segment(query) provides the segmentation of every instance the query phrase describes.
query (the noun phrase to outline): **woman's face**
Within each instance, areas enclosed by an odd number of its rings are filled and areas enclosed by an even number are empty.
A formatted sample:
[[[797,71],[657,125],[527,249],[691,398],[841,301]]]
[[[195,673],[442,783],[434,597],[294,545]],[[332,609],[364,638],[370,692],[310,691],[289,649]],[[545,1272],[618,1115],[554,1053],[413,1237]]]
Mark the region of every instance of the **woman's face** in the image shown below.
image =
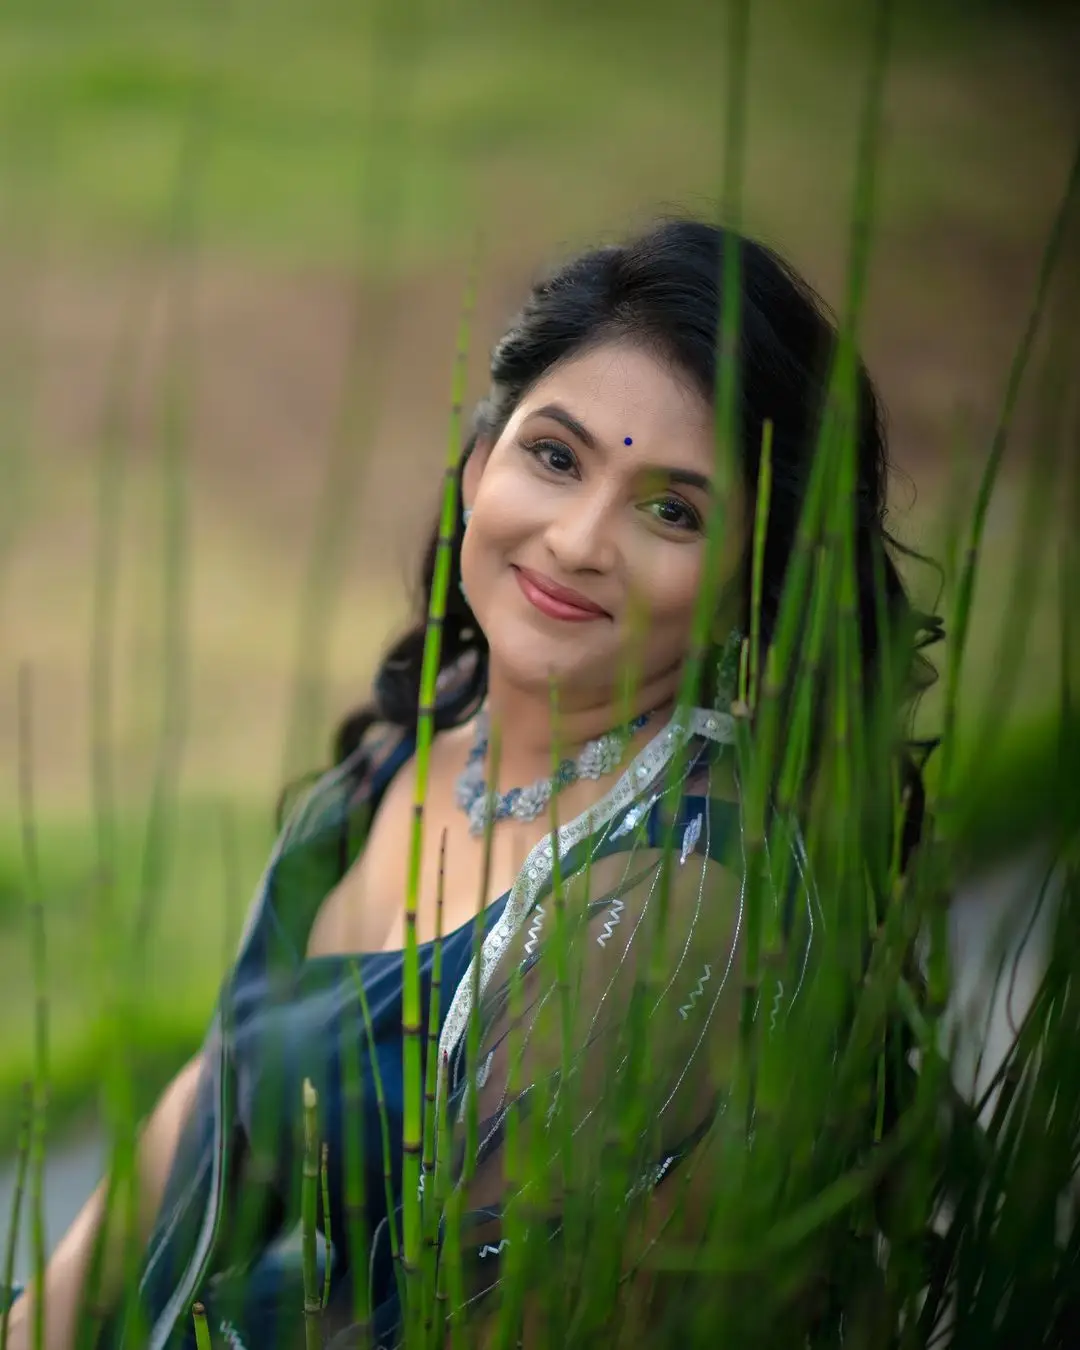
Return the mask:
[[[495,443],[480,441],[465,468],[462,497],[473,512],[462,546],[462,574],[470,605],[490,644],[492,668],[516,686],[545,689],[554,677],[566,710],[610,698],[629,662],[655,705],[676,693],[687,652],[696,597],[702,575],[714,469],[714,419],[710,405],[666,365],[634,344],[613,342],[554,367],[527,393]],[[726,590],[741,557],[741,513],[726,502],[725,563],[718,594]]]

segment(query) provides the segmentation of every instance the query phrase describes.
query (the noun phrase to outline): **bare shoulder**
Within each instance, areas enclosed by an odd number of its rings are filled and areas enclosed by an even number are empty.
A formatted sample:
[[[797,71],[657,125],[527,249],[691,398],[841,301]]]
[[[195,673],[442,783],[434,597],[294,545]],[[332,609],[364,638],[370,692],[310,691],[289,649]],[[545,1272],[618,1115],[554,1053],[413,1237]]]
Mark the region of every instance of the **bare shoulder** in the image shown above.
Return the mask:
[[[344,876],[322,902],[309,936],[308,956],[383,950],[397,942],[418,791],[420,767],[415,756],[402,765],[384,791],[368,833],[365,845]],[[451,809],[456,763],[461,751],[452,743],[459,734],[457,729],[435,736],[428,761],[425,788],[425,814],[430,825],[444,819]]]

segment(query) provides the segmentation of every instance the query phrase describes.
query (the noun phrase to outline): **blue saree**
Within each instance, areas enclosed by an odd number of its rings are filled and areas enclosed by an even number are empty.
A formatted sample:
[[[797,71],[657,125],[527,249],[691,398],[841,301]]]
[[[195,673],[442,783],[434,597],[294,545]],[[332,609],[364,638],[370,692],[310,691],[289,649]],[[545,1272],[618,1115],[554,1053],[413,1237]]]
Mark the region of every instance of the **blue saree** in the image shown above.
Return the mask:
[[[414,751],[411,739],[394,731],[363,747],[355,758],[319,780],[287,820],[262,879],[205,1045],[203,1073],[141,1271],[140,1300],[149,1350],[194,1350],[191,1304],[205,1304],[214,1337],[237,1349],[303,1345],[303,1297],[300,1260],[291,1239],[299,1214],[301,1163],[301,1087],[307,1077],[319,1091],[319,1134],[327,1146],[328,1203],[320,1217],[331,1284],[326,1329],[349,1327],[355,1279],[367,1280],[375,1344],[394,1345],[400,1313],[391,1226],[401,1201],[404,1088],[402,1066],[402,953],[306,958],[308,936],[321,903],[353,863],[385,788]],[[729,978],[740,933],[743,874],[738,805],[714,791],[713,771],[734,737],[729,716],[696,709],[657,734],[594,809],[558,830],[557,845],[562,885],[582,966],[574,1007],[577,1080],[598,1086],[581,1104],[575,1135],[586,1158],[589,1121],[610,1072],[657,895],[669,836],[675,843],[668,905],[676,939],[652,1010],[676,1035],[657,1065],[656,1104],[640,1150],[640,1186],[655,1187],[694,1147],[718,1109],[721,1076],[708,1049],[736,1002]],[[479,1148],[464,1184],[468,1299],[496,1286],[507,1237],[501,1232],[503,1123],[510,1099],[527,1105],[530,1086],[555,1084],[559,1074],[544,1058],[538,1027],[551,1003],[551,963],[543,959],[551,927],[555,847],[550,837],[533,848],[511,891],[442,942],[444,996],[438,1025],[440,1084],[454,1129],[449,1166],[460,1177],[466,1096],[474,1092],[480,1125]],[[345,1119],[361,1121],[364,1168],[364,1211],[349,1213],[343,1163],[349,1147]],[[464,1048],[475,988],[479,990],[480,1070],[470,1081]],[[521,1089],[510,1089],[508,1045],[523,1032],[530,1045]],[[101,1350],[128,1350],[134,1342],[114,1320],[98,1339]],[[422,1009],[430,1005],[433,944],[420,947]],[[360,1064],[360,1114],[347,1099],[348,1063]],[[688,750],[678,781],[667,771],[680,744]],[[366,994],[372,1024],[365,1030],[355,971]],[[359,1223],[365,1250],[350,1251],[350,1229]],[[384,1139],[376,1100],[381,1088],[389,1128]],[[515,979],[525,994],[520,1006],[507,993]]]

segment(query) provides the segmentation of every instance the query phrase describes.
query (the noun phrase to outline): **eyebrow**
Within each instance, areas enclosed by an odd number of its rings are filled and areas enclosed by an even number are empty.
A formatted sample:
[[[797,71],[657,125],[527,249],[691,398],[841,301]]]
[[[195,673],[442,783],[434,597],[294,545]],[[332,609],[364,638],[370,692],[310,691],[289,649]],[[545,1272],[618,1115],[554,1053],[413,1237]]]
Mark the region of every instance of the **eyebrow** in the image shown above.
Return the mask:
[[[585,426],[560,404],[550,403],[535,410],[528,416],[533,417],[545,417],[555,421],[561,425],[590,449],[597,449],[597,442],[595,437]]]
[[[599,449],[597,439],[590,430],[559,403],[551,403],[534,410],[528,417],[545,417],[558,423],[591,450]],[[643,466],[642,473],[647,476],[654,476],[670,483],[695,487],[707,493],[712,492],[712,482],[708,476],[697,471],[669,466]]]

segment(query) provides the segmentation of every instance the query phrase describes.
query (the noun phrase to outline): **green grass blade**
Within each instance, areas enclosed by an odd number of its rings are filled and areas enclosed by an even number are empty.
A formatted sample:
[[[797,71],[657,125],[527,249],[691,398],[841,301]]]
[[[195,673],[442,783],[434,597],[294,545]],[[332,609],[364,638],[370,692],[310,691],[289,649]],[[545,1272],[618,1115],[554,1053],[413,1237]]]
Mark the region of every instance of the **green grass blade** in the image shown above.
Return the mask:
[[[390,1128],[384,1088],[378,1062],[374,1032],[361,971],[357,963],[353,962],[350,967],[350,972],[359,1002],[367,1041],[381,1130],[384,1193],[395,1273],[398,1284],[398,1291],[404,1309],[406,1293],[402,1269],[400,1235],[394,1193],[394,1180],[391,1163]]]
[[[445,887],[446,835],[444,830],[440,843],[435,929],[427,1028],[427,1043],[424,1078],[424,1106],[422,1175],[424,1244],[423,1267],[424,1346],[432,1345],[437,1326],[442,1331],[436,1315],[437,1246],[440,1213],[435,1178],[437,1136],[436,1131],[438,1100],[438,1048],[442,1003],[442,946]]]
[[[323,1230],[327,1252],[324,1274],[324,1283],[321,1298],[321,1308],[325,1309],[329,1301],[331,1288],[332,1263],[330,1257],[330,1252],[333,1242],[330,1202],[328,1167],[329,1145],[324,1142],[321,1149],[320,1170],[320,1189],[324,1229]]]
[[[34,1288],[43,1290],[47,1251],[44,1197],[44,1157],[49,1090],[50,1056],[45,908],[39,855],[34,780],[35,736],[32,672],[28,665],[21,665],[18,678],[18,775],[20,823],[31,938],[31,957],[35,1000],[33,1101],[30,1152],[31,1229]],[[35,1350],[41,1350],[45,1343],[45,1300],[40,1297],[34,1299],[32,1341]]]
[[[344,1080],[343,1096],[345,1213],[347,1222],[353,1296],[353,1318],[361,1348],[370,1334],[371,1296],[368,1279],[368,1245],[370,1237],[367,1215],[366,1175],[364,1157],[365,1128],[363,1076],[361,1058],[361,1044],[364,1033],[363,1019],[359,1019],[355,1032],[346,1036],[342,1049]],[[388,1143],[389,1129],[384,1120],[383,1131]],[[360,978],[354,969],[351,975],[355,984]]]
[[[761,669],[761,625],[765,547],[772,496],[772,470],[773,422],[767,419],[764,423],[760,457],[754,528],[751,593],[749,664],[749,688],[747,702],[751,710],[756,708],[760,689]]]
[[[6,1294],[12,1289],[23,1202],[28,1180],[33,1122],[33,1083],[26,1083],[16,1155],[16,1170],[4,1257],[3,1277],[0,1281],[0,1290]],[[5,1306],[0,1312],[0,1350],[7,1350],[11,1307],[5,1298]]]
[[[200,1303],[195,1303],[192,1308],[192,1313],[196,1342],[196,1350],[212,1350],[212,1338],[209,1329],[204,1305]]]
[[[954,804],[957,745],[955,731],[957,720],[961,667],[970,626],[975,583],[990,503],[1012,427],[1014,415],[1059,262],[1080,191],[1080,147],[1078,143],[1058,209],[1044,249],[1032,303],[1012,361],[998,419],[976,495],[968,539],[959,578],[946,671],[938,811],[943,834],[948,835]]]
[[[319,1133],[317,1112],[318,1102],[317,1094],[309,1079],[305,1079],[302,1092],[304,1150],[303,1154],[301,1200],[302,1260],[304,1298],[305,1350],[322,1350],[322,1338],[320,1328],[322,1301],[317,1268],[317,1220],[320,1165]]]
[[[1057,509],[1064,471],[1065,429],[1069,372],[1080,358],[1080,344],[1073,343],[1071,352],[1064,346],[1050,352],[1039,386],[1038,408],[1030,464],[1025,467],[1026,483],[1011,580],[1004,600],[997,650],[991,665],[993,675],[977,723],[976,739],[981,757],[991,758],[1004,734],[1030,647],[1035,617],[1035,603],[1048,579],[1045,564],[1059,530],[1070,528]]]
[[[453,380],[452,407],[436,558],[423,652],[415,754],[416,780],[406,888],[403,1008],[403,1069],[405,1088],[403,1135],[403,1263],[409,1295],[409,1317],[420,1316],[420,1268],[423,1238],[420,1190],[423,1116],[420,980],[416,923],[423,853],[424,804],[427,796],[430,753],[435,723],[436,684],[440,669],[443,619],[445,615],[453,543],[457,530],[462,410],[476,281],[474,272],[469,276],[459,328]]]
[[[355,175],[355,227],[350,273],[349,338],[338,410],[332,433],[302,586],[295,643],[293,691],[285,739],[283,774],[285,780],[308,767],[325,723],[327,668],[335,621],[339,612],[356,505],[361,496],[361,474],[373,441],[375,401],[384,375],[385,344],[371,339],[391,326],[393,318],[392,264],[405,221],[408,127],[415,93],[408,80],[416,65],[402,59],[416,5],[374,0],[361,9],[366,61],[360,84],[365,94],[353,143],[360,151],[350,169]],[[372,258],[380,259],[386,273],[372,276]]]

